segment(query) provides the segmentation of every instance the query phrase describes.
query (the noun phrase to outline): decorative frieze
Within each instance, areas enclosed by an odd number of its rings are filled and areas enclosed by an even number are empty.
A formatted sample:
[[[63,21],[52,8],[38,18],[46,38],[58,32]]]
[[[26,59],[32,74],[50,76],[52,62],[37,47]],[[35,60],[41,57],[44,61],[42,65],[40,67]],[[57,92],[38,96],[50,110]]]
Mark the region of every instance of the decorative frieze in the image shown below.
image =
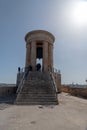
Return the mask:
[[[27,43],[32,41],[33,40],[39,40],[44,41],[44,40],[52,44],[52,42],[53,44],[55,39],[54,36],[52,34],[46,31],[41,30],[37,30],[37,31],[34,32],[34,31],[27,33],[27,36],[26,34],[25,39]]]

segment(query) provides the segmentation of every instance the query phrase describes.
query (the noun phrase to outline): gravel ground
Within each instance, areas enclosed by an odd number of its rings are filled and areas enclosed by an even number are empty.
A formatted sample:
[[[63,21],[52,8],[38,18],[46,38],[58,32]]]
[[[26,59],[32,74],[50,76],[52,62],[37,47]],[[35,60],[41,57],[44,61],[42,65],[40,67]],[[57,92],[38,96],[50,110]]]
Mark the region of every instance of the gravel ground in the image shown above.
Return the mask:
[[[71,96],[65,93],[62,93],[58,95],[59,105],[55,106],[42,106],[38,105],[34,106],[24,106],[18,105],[20,106],[10,104],[2,103],[0,103],[0,130],[87,130],[87,100]]]

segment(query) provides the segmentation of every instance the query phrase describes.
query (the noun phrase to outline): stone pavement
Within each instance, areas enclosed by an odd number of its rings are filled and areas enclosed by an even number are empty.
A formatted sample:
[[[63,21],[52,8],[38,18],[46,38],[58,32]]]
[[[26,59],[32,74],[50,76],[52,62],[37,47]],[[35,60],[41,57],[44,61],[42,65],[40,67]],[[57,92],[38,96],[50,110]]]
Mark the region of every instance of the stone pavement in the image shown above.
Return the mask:
[[[55,106],[37,106],[39,105],[33,106],[27,106],[29,105],[24,106],[18,105],[14,105],[3,103],[0,104],[0,130],[87,130],[87,100],[71,96],[67,94],[63,93],[60,93],[58,97],[59,101],[59,105]]]

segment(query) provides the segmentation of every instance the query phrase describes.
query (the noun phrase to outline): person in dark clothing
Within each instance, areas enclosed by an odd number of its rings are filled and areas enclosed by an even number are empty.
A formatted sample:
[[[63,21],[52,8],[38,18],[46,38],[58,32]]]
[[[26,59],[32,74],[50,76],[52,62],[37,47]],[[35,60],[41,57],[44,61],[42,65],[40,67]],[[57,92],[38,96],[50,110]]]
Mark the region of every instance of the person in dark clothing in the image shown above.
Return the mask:
[[[18,67],[18,73],[20,73],[20,67]]]
[[[27,78],[29,71],[32,71],[32,66],[30,64],[29,67],[28,66],[25,70],[25,78]]]
[[[36,66],[37,71],[40,71],[41,67],[41,64],[39,62]]]
[[[32,67],[33,66],[29,65],[29,71],[32,71]]]

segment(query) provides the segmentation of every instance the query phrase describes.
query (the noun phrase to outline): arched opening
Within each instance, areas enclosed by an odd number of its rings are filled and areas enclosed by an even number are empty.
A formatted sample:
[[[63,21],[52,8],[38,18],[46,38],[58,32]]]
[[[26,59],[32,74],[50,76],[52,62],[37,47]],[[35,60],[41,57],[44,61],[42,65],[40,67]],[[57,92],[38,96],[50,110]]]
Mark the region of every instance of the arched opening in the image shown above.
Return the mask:
[[[43,48],[41,47],[37,47],[37,52],[36,50],[37,54],[36,52],[36,57],[39,59],[43,58]]]
[[[42,69],[43,63],[42,65],[43,61],[43,44],[41,43],[37,43],[36,54],[36,68],[38,71],[37,66],[41,67],[40,68],[40,71],[42,71]]]

